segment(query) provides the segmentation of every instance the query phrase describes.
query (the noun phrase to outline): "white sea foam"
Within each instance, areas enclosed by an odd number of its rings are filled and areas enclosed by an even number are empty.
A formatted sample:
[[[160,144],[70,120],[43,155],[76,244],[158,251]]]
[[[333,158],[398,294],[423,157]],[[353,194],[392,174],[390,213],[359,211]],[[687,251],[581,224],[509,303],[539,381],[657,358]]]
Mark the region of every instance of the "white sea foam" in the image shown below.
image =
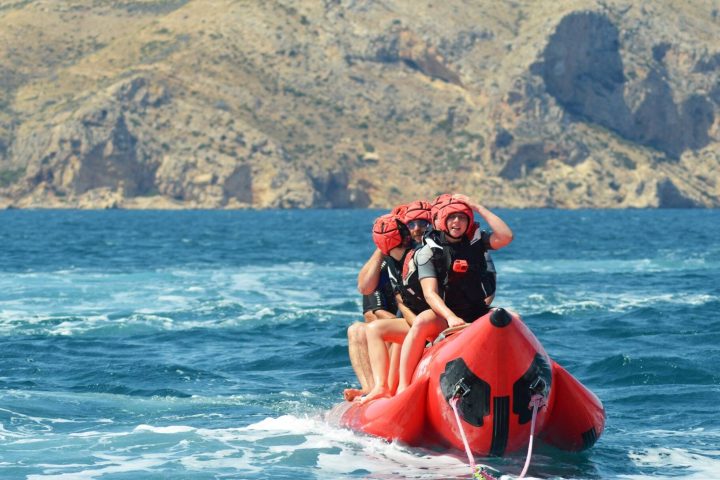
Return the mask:
[[[160,434],[173,434],[193,432],[197,429],[187,426],[175,426],[159,427],[155,427],[148,425],[143,424],[136,427],[133,431],[140,432],[150,432]]]
[[[342,303],[350,299],[358,303],[353,280],[356,273],[353,268],[294,262],[286,264],[205,270],[172,269],[129,273],[102,273],[79,270],[59,272],[37,272],[30,274],[10,274],[0,280],[0,288],[8,299],[0,302],[0,333],[15,333],[64,336],[81,335],[98,332],[135,334],[145,330],[181,330],[191,328],[229,328],[246,321],[266,320],[269,316],[282,323],[283,319],[276,314],[277,308],[316,315],[321,322],[341,316],[350,317],[345,309],[327,308],[328,303]],[[212,315],[218,309],[237,309],[239,313],[233,317]],[[347,274],[347,281],[326,282],[328,278],[336,278]]]
[[[0,440],[4,441],[8,441],[10,439],[19,439],[25,437],[26,435],[22,433],[15,431],[10,431],[6,429],[4,424],[0,422]]]
[[[245,427],[221,428],[196,428],[180,423],[162,426],[141,424],[124,431],[108,431],[94,430],[62,435],[52,433],[35,438],[37,445],[26,448],[30,459],[36,459],[36,469],[26,478],[41,479],[95,479],[114,474],[132,475],[138,477],[164,475],[171,468],[180,479],[188,471],[216,474],[219,470],[234,478],[262,475],[275,465],[292,465],[296,456],[312,460],[314,464],[302,466],[312,469],[317,478],[328,479],[355,477],[360,473],[363,478],[387,479],[420,478],[469,478],[470,469],[462,456],[432,454],[332,426],[319,417],[284,415],[276,418],[267,418]],[[44,460],[39,452],[61,446],[79,453],[67,458],[67,464]]]
[[[47,473],[39,474],[32,474],[27,476],[27,480],[88,480],[100,478],[105,475],[135,472],[151,472],[154,467],[158,467],[167,461],[162,458],[144,458],[119,458],[89,466],[86,469],[69,473],[55,473],[53,468],[46,469]]]
[[[653,473],[652,478],[669,478],[687,480],[705,480],[718,478],[720,474],[720,458],[716,454],[710,454],[706,451],[700,453],[685,449],[675,448],[650,448],[629,452],[628,456],[635,465],[641,468],[649,468],[654,471],[661,469],[660,475]],[[629,479],[640,479],[649,478],[649,475],[621,475],[620,478]],[[666,470],[666,475],[662,475],[662,470]]]
[[[641,432],[644,436],[651,438],[658,438],[677,437],[686,438],[690,437],[695,438],[707,438],[720,439],[720,430],[708,430],[704,428],[695,428],[688,430],[674,430],[654,429]]]
[[[0,408],[0,412],[3,412],[15,419],[21,419],[25,422],[32,423],[40,425],[52,424],[79,423],[76,421],[71,419],[59,418],[51,418],[35,416],[24,414],[19,412],[4,408]]]
[[[261,280],[257,272],[253,272],[236,273],[231,276],[231,283],[229,286],[231,291],[251,291],[264,292],[266,288],[265,284]],[[217,273],[214,279],[217,280]]]
[[[664,306],[675,305],[702,306],[720,300],[720,296],[699,292],[679,295],[675,293],[658,293],[657,290],[637,289],[630,291],[613,292],[577,290],[573,291],[566,291],[555,287],[552,291],[527,295],[507,289],[499,293],[493,304],[513,309],[526,315],[541,312],[548,312],[560,315],[564,315],[586,311],[600,311],[621,313],[639,308],[650,307],[662,308]]]
[[[667,257],[645,258],[639,258],[624,260],[602,258],[595,260],[581,258],[569,259],[546,259],[541,262],[534,260],[505,260],[498,266],[502,274],[530,274],[557,275],[593,272],[605,274],[614,273],[652,273],[702,270],[717,267],[700,257],[678,258],[668,255]]]
[[[276,455],[288,456],[297,451],[312,450],[319,450],[317,458],[318,478],[329,479],[356,475],[363,471],[362,478],[424,478],[469,477],[471,472],[463,457],[457,457],[448,455],[426,454],[419,450],[405,447],[396,443],[389,443],[379,438],[356,433],[349,430],[335,427],[318,418],[284,415],[276,418],[268,418],[239,430],[237,434],[241,435],[248,441],[258,442],[272,438],[278,439],[288,435],[304,438],[302,442],[273,443],[268,452]],[[337,449],[339,453],[326,453],[327,449]],[[503,476],[507,480],[513,477]]]
[[[107,439],[117,437],[122,437],[130,435],[126,432],[116,432],[94,431],[86,431],[82,432],[76,432],[68,434],[69,437],[88,438],[95,438],[102,437],[103,439]]]
[[[164,295],[162,294],[157,296],[157,303],[164,304],[168,304],[173,306],[173,307],[182,309],[184,307],[189,304],[188,300],[186,296],[166,294]]]
[[[615,296],[616,308],[620,310],[627,310],[633,308],[648,306],[653,306],[666,304],[683,305],[690,305],[697,306],[706,304],[720,299],[720,297],[703,293],[684,293],[680,295],[673,293],[658,294],[654,292],[647,291],[639,292],[636,291],[632,293],[622,293]]]
[[[262,468],[252,466],[239,449],[227,449],[214,452],[195,454],[180,459],[180,463],[188,470],[202,471],[208,469],[225,469],[251,471],[257,473],[261,472]]]

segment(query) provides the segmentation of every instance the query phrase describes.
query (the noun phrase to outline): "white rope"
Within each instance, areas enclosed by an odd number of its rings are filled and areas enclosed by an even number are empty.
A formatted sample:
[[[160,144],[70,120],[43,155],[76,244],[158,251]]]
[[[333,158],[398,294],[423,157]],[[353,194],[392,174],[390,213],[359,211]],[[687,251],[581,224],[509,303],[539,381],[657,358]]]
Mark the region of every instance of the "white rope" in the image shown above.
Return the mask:
[[[474,459],[461,422],[457,408],[457,404],[460,397],[455,396],[449,402],[453,410],[457,423],[470,465],[472,469],[473,478],[484,480],[495,480],[494,477],[486,475],[482,468],[476,466]]]
[[[473,455],[466,437],[457,408],[457,404],[460,398],[459,396],[455,396],[449,402],[452,408],[471,468],[475,479],[494,480],[494,477],[490,476],[481,468],[476,466]],[[532,396],[528,408],[532,407],[533,411],[532,416],[528,450],[523,470],[518,478],[524,478],[529,467],[532,455],[536,419],[538,410],[546,406],[545,398],[541,395],[537,394]]]
[[[534,434],[537,413],[539,408],[545,407],[545,398],[541,395],[537,394],[532,396],[530,403],[527,408],[533,407],[531,426],[528,449],[526,459],[523,470],[518,478],[524,478],[525,474],[526,474],[530,464],[532,454]]]

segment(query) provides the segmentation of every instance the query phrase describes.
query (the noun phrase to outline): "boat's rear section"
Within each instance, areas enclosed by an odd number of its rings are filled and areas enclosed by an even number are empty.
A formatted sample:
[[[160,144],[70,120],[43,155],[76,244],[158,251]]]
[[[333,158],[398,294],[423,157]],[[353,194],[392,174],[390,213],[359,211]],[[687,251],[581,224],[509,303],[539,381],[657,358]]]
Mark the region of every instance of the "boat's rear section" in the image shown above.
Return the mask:
[[[564,450],[575,451],[582,450],[592,447],[603,432],[605,424],[605,410],[598,397],[583,385],[561,366],[553,361],[552,366],[554,383],[553,387],[554,393],[547,423],[539,436],[544,442]]]

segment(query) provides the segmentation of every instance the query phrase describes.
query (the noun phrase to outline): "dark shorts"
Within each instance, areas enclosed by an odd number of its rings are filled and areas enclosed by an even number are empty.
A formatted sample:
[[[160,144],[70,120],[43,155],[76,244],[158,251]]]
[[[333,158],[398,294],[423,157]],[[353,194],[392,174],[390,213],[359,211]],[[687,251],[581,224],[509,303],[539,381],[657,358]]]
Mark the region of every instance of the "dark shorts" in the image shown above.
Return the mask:
[[[385,310],[392,313],[398,310],[394,299],[388,299],[386,294],[384,294],[381,290],[377,290],[368,295],[363,295],[363,313],[372,312],[379,310]]]
[[[466,322],[471,323],[488,313],[490,311],[490,307],[484,305],[474,306],[472,308],[464,309],[451,309],[457,316],[461,318]]]

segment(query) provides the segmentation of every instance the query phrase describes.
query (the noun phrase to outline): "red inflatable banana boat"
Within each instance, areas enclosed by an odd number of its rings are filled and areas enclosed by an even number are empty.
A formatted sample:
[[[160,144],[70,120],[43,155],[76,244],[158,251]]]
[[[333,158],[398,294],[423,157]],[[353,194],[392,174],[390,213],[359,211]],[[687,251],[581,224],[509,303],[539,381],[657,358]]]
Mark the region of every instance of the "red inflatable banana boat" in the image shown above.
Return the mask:
[[[450,401],[457,396],[457,408],[469,446],[475,454],[500,456],[523,449],[528,445],[533,410],[529,403],[534,395],[542,395],[547,407],[538,410],[535,422],[535,436],[546,443],[565,450],[582,450],[592,446],[604,430],[605,412],[599,399],[563,368],[550,359],[540,343],[517,314],[501,309],[494,309],[459,332],[437,341],[425,351],[408,388],[394,397],[377,399],[366,403],[346,402],[333,408],[331,415],[341,426],[414,446],[450,446],[461,450],[465,447]]]

